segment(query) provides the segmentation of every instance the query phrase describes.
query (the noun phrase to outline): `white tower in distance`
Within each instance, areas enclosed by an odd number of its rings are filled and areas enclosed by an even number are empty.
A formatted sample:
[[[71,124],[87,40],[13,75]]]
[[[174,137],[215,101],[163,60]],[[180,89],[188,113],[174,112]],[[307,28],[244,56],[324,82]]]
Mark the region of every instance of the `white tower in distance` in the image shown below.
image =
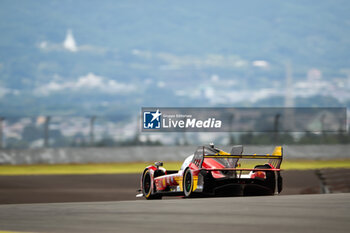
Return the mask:
[[[290,61],[287,61],[285,66],[286,66],[286,77],[285,100],[285,104],[284,104],[286,108],[290,108],[294,107],[294,97],[293,88],[294,90],[293,83],[292,65]]]
[[[73,35],[72,30],[69,29],[67,32],[66,38],[63,43],[63,47],[67,50],[71,52],[77,52],[78,49]]]
[[[294,131],[295,127],[294,120],[295,122],[294,113],[294,95],[293,91],[294,89],[293,84],[293,80],[292,65],[290,61],[287,61],[285,67],[286,65],[286,86],[285,90],[284,117],[283,116],[284,121],[283,122],[284,126],[284,130],[292,132]]]

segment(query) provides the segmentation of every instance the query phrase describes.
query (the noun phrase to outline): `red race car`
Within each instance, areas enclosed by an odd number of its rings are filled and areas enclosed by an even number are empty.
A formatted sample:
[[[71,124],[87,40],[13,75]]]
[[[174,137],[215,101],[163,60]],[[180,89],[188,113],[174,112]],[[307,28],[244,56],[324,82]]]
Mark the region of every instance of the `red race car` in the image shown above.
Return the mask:
[[[143,196],[147,199],[160,199],[164,196],[182,196],[186,197],[207,196],[224,196],[247,195],[272,195],[276,193],[280,193],[282,189],[282,178],[280,174],[280,167],[283,156],[283,150],[281,146],[275,147],[272,154],[259,155],[255,154],[251,155],[242,155],[243,150],[243,146],[234,146],[229,154],[217,148],[211,143],[209,146],[202,146],[198,147],[194,154],[186,158],[179,171],[169,170],[164,169],[162,162],[156,162],[155,165],[148,166],[143,172],[141,178],[141,192],[138,197]],[[266,163],[261,163],[262,160],[266,160]],[[252,168],[253,164],[258,164]],[[243,161],[247,161],[246,165]],[[260,162],[256,163],[258,159]]]

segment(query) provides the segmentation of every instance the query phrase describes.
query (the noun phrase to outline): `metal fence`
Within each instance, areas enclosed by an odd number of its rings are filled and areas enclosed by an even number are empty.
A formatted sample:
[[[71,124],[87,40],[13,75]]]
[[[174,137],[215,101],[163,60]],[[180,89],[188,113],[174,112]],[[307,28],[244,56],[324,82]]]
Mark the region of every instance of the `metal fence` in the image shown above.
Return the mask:
[[[77,163],[81,164],[88,163],[104,163],[125,162],[148,161],[181,161],[189,155],[195,152],[196,146],[132,146],[128,147],[108,147],[96,148],[92,147],[88,148],[50,148],[28,149],[0,149],[0,164],[58,164]],[[286,145],[283,147],[285,158],[290,159],[350,159],[350,145]],[[272,153],[274,146],[260,146],[250,145],[243,148],[245,153],[251,154],[254,153]],[[230,147],[224,146],[223,149],[230,152]]]

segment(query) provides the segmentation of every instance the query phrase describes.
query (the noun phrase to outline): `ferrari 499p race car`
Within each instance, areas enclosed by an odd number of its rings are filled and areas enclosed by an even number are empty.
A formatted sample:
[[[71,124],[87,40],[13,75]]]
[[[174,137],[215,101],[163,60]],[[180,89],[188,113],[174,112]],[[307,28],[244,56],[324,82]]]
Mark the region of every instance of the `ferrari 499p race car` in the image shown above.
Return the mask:
[[[164,196],[181,196],[188,197],[211,196],[261,195],[272,195],[276,193],[280,193],[282,189],[282,178],[280,174],[280,167],[283,156],[283,150],[281,146],[276,146],[272,154],[259,155],[255,154],[249,155],[242,155],[243,150],[243,146],[234,146],[229,153],[214,147],[212,143],[211,145],[198,147],[194,154],[186,158],[179,171],[165,169],[162,162],[157,162],[153,165],[146,167],[141,176],[141,188],[138,197],[143,196],[147,199],[160,199]],[[244,160],[249,163],[242,166]],[[261,163],[264,159],[267,163]]]

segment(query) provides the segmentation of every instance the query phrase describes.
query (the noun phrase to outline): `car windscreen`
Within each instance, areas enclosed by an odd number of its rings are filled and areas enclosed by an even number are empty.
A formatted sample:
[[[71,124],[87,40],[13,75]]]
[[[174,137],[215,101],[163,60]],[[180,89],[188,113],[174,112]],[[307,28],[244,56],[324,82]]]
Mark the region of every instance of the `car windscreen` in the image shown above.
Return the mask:
[[[199,146],[195,152],[194,157],[192,162],[194,162],[198,167],[201,163],[202,158],[203,160],[203,155],[205,156],[212,155],[216,155],[220,156],[220,150],[219,150],[215,148],[205,146],[201,146],[200,148]],[[221,164],[226,168],[235,168],[237,163],[237,160],[239,159],[233,158],[226,158],[222,157],[224,158],[204,158],[207,159],[211,159],[216,161]]]

